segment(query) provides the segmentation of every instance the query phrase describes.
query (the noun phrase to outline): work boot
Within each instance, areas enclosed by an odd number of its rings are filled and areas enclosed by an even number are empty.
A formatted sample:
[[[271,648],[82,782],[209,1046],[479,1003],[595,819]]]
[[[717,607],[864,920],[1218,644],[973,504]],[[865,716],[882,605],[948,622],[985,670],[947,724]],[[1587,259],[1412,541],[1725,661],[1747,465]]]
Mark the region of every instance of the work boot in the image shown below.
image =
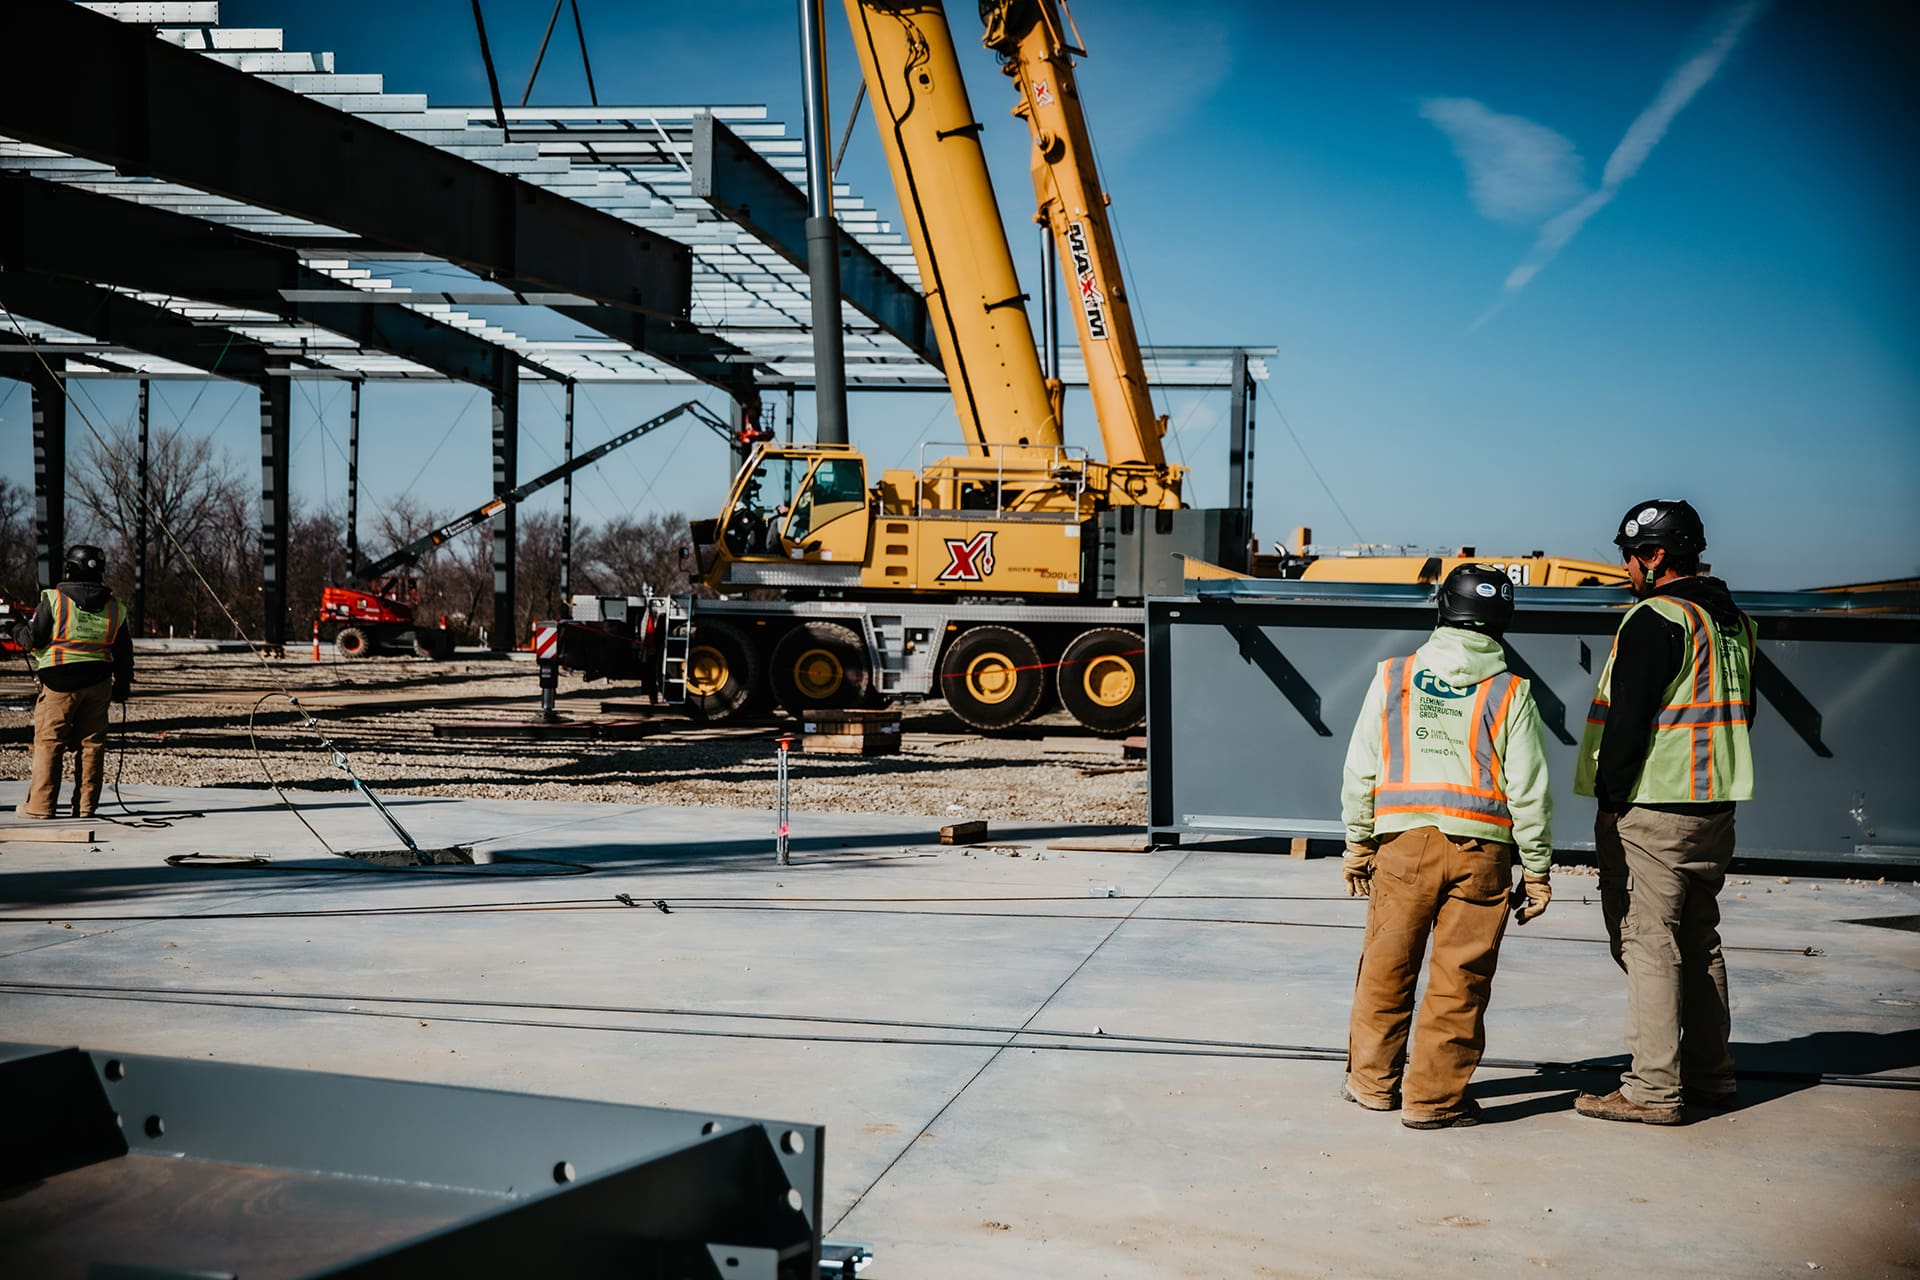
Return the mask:
[[[1362,1099],[1353,1092],[1348,1083],[1343,1081],[1340,1090],[1341,1099],[1355,1104],[1368,1111],[1386,1112],[1399,1110],[1401,1105],[1399,1092],[1393,1092],[1387,1105],[1379,1105]]]
[[[1581,1115],[1599,1119],[1660,1125],[1676,1125],[1682,1123],[1682,1110],[1679,1105],[1651,1106],[1636,1103],[1626,1098],[1620,1089],[1603,1096],[1583,1093],[1576,1098],[1575,1109]]]
[[[1482,1120],[1482,1111],[1478,1104],[1469,1099],[1465,1101],[1461,1109],[1454,1112],[1423,1118],[1402,1118],[1403,1127],[1419,1130],[1431,1130],[1477,1126]]]

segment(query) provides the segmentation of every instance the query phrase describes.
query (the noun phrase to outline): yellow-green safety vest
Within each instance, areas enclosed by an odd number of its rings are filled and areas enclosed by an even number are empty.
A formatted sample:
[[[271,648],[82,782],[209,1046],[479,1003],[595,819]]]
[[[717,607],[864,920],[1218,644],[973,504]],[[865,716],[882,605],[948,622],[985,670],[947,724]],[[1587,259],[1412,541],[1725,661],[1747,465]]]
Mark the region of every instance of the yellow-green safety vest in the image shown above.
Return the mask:
[[[1744,613],[1736,630],[1723,629],[1701,605],[1672,596],[1653,596],[1636,604],[1621,621],[1622,629],[1637,610],[1648,607],[1685,630],[1687,659],[1667,689],[1649,734],[1648,750],[1627,802],[1651,804],[1744,801],[1753,797],[1753,766],[1748,732],[1753,710],[1752,662],[1757,627]],[[1574,786],[1575,794],[1593,797],[1601,739],[1610,706],[1611,676],[1619,633],[1601,675],[1580,747]]]
[[[1439,698],[1450,702],[1462,694],[1428,671],[1417,669],[1417,654],[1384,661],[1378,670],[1385,694],[1380,729],[1380,771],[1374,786],[1374,821],[1393,815],[1454,819],[1442,828],[1512,844],[1513,821],[1504,787],[1498,747],[1521,681],[1509,672],[1500,672],[1477,684],[1468,707],[1446,712],[1460,721],[1455,724],[1429,709]]]
[[[104,611],[86,610],[58,589],[45,589],[41,594],[41,603],[52,612],[53,622],[50,638],[46,647],[33,651],[35,666],[42,667],[111,660],[113,644],[124,622],[121,605],[117,598],[110,596]]]

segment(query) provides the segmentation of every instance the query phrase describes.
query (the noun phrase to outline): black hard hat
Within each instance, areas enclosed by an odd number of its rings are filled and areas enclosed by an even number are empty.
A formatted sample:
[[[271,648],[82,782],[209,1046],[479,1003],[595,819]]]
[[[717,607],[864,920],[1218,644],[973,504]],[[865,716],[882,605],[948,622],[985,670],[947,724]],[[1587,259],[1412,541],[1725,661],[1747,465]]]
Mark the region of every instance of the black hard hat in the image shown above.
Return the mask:
[[[102,548],[89,544],[75,544],[68,549],[65,559],[65,568],[70,571],[78,571],[83,575],[91,575],[92,580],[98,581],[104,571],[105,553]]]
[[[1463,564],[1451,571],[1439,587],[1438,596],[1439,620],[1447,624],[1477,627],[1498,633],[1504,630],[1514,611],[1514,586],[1505,571],[1483,564]]]
[[[1647,546],[1658,546],[1678,555],[1699,555],[1707,546],[1703,522],[1691,504],[1683,500],[1652,499],[1635,505],[1622,517],[1614,542],[1623,550]]]

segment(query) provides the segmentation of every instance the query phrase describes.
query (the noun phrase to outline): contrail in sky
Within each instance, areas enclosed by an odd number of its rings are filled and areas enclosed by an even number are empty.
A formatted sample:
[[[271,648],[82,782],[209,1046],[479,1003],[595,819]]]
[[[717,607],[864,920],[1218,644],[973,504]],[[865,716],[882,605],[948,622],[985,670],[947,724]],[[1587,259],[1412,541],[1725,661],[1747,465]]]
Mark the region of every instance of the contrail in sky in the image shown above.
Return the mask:
[[[1600,186],[1578,203],[1545,223],[1525,259],[1510,272],[1503,285],[1503,297],[1472,325],[1476,330],[1495,314],[1571,241],[1582,227],[1614,198],[1623,184],[1637,173],[1682,109],[1714,78],[1742,36],[1765,6],[1765,0],[1749,0],[1733,10],[1709,44],[1673,71],[1652,101],[1632,123],[1606,163]]]

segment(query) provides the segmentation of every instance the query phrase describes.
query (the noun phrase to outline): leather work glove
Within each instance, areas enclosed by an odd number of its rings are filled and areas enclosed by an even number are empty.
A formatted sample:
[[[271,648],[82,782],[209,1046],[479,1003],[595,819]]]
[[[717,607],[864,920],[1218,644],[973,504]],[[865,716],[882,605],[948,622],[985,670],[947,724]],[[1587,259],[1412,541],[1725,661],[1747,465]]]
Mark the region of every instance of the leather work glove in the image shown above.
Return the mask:
[[[1374,848],[1362,845],[1348,844],[1343,855],[1342,872],[1350,897],[1370,897],[1370,884],[1376,852]]]
[[[1525,872],[1520,886],[1513,896],[1516,924],[1523,925],[1545,912],[1552,898],[1549,875],[1545,873]]]

